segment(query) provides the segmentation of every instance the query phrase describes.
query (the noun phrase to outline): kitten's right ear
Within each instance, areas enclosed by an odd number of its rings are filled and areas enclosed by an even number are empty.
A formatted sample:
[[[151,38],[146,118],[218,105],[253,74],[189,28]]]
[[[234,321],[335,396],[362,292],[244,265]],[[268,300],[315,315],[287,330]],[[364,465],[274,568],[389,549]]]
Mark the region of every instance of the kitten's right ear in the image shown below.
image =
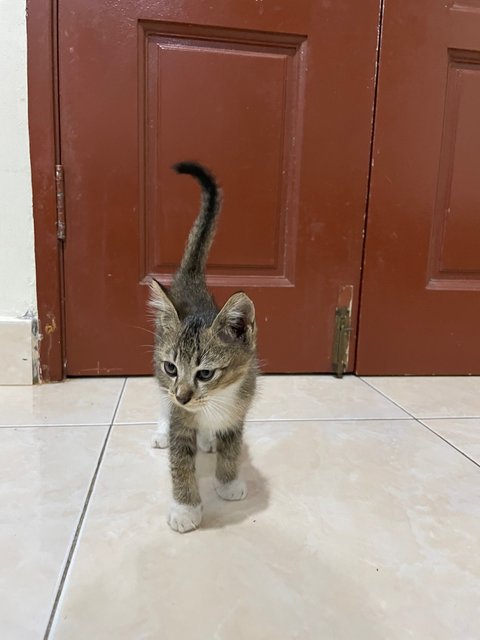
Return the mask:
[[[150,291],[149,306],[154,310],[156,319],[164,327],[176,328],[179,324],[179,320],[177,312],[173,304],[160,284],[152,278],[149,285]]]

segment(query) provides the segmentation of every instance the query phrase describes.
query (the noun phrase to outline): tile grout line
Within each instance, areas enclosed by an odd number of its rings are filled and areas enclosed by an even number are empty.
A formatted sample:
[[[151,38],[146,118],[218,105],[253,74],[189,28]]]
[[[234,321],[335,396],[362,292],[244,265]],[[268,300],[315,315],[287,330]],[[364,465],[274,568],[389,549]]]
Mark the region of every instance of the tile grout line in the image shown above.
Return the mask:
[[[416,419],[421,421],[425,420],[446,421],[451,420],[474,421],[480,421],[480,416],[450,415],[452,416],[422,416],[416,417],[409,413],[399,405],[395,405],[406,413],[405,417],[396,416],[370,417],[355,417],[351,416],[333,417],[277,418],[273,417],[267,418],[255,418],[247,419],[245,423],[274,422],[297,422],[348,421],[364,421],[403,420]],[[46,428],[50,429],[61,428],[86,428],[109,427],[111,423],[101,422],[90,422],[88,423],[59,423],[33,424],[8,424],[0,425],[0,431],[3,429],[29,429]],[[129,421],[115,422],[113,426],[142,425],[156,425],[158,421],[152,420],[133,420]],[[386,399],[395,404],[388,396],[384,395]],[[373,387],[371,388],[380,393],[378,390]]]
[[[422,419],[415,419],[422,427],[426,429],[449,445],[474,464],[480,468],[480,463],[478,462],[445,438],[440,434],[423,422]]]
[[[441,435],[424,423],[422,420],[428,419],[430,418],[417,418],[410,412],[384,393],[371,385],[365,380],[362,379],[368,386],[387,399],[397,406],[399,408],[406,412],[423,430],[427,430],[434,435],[444,442],[476,466],[480,468],[480,463],[473,459],[460,449]],[[450,419],[449,417],[444,419]]]
[[[80,535],[96,482],[97,477],[99,472],[114,423],[125,389],[127,378],[125,378],[118,397],[115,407],[97,462],[92,478],[90,482],[85,500],[70,547],[55,598],[44,635],[43,640],[48,640],[51,632],[65,584]]]
[[[92,422],[88,423],[57,423],[35,424],[16,424],[8,425],[10,424],[0,425],[0,430],[5,429],[41,429],[45,428],[47,429],[70,428],[108,427],[110,426],[110,422]]]
[[[244,425],[263,423],[280,423],[303,422],[360,422],[383,421],[406,421],[411,419],[411,415],[407,415],[404,417],[364,417],[360,418],[350,417],[309,418],[265,418],[257,419],[253,418],[245,421]],[[127,422],[116,422],[114,426],[124,427],[127,426],[152,426],[157,424],[157,421],[140,420]]]
[[[435,415],[425,415],[416,417],[410,412],[389,396],[385,392],[381,391],[363,377],[358,376],[359,379],[370,388],[381,395],[401,409],[414,419],[423,420],[480,420],[480,414],[472,415],[445,415],[441,416]],[[411,378],[415,376],[405,376],[405,378]],[[467,375],[462,377],[468,377]]]

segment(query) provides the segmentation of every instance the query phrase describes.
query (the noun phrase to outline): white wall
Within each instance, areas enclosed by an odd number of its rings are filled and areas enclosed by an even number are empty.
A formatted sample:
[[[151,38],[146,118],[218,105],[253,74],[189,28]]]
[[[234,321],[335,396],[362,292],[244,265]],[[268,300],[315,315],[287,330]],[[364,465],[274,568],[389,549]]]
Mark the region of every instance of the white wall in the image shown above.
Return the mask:
[[[1,28],[0,47],[0,363],[0,384],[31,384],[34,378],[35,360],[33,356],[35,342],[32,338],[32,317],[21,318],[26,315],[36,316],[36,299],[32,200],[27,111],[27,51],[25,9],[25,0],[0,0],[0,24]]]
[[[0,23],[1,27],[0,48],[0,316],[4,318],[18,318],[30,311],[35,311],[36,303],[32,201],[27,112],[27,78],[25,0],[0,0]]]

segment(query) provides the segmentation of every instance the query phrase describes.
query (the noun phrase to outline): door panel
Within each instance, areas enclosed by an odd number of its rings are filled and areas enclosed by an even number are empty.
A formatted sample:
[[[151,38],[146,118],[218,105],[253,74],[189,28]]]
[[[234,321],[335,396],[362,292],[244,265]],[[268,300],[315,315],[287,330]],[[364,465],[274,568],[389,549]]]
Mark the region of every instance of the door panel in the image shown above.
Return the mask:
[[[193,140],[200,160],[220,169],[229,162],[233,170],[222,179],[224,194],[224,212],[232,222],[229,228],[221,223],[210,255],[209,273],[216,276],[217,285],[244,286],[247,274],[250,286],[282,286],[290,286],[295,244],[286,240],[295,235],[298,216],[298,145],[302,131],[302,113],[298,106],[304,98],[304,38],[271,34],[239,33],[235,31],[193,28],[170,27],[167,35],[158,35],[159,26],[151,23],[144,26],[143,35],[146,75],[141,84],[145,87],[146,111],[142,141],[146,148],[144,173],[146,189],[145,226],[144,233],[146,258],[145,275],[154,273],[162,280],[167,280],[179,261],[187,235],[198,208],[198,186],[191,180],[180,180],[172,174],[169,163],[173,157],[190,158]]]
[[[388,0],[385,7],[380,66],[372,175],[360,324],[357,369],[362,374],[452,374],[480,373],[480,215],[479,169],[480,165],[480,4],[477,0],[453,2]]]
[[[198,188],[191,179],[174,175],[169,167],[178,160],[195,159],[212,168],[224,190],[224,205],[208,267],[208,282],[220,304],[235,290],[244,289],[255,302],[259,327],[260,356],[267,371],[330,371],[335,312],[339,290],[353,285],[355,317],[358,295],[371,128],[379,2],[292,0],[273,3],[186,0],[178,2],[68,0],[59,3],[60,101],[63,164],[65,169],[67,232],[65,250],[67,374],[71,375],[142,374],[151,372],[151,328],[146,318],[147,278],[152,275],[168,285],[199,203]]]

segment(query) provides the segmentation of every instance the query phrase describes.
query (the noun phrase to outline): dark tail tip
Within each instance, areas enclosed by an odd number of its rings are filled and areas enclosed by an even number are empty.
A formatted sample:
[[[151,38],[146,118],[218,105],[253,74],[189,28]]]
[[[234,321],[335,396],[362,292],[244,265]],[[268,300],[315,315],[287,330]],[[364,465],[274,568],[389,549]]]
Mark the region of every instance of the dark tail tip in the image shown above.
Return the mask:
[[[199,181],[202,187],[212,195],[214,195],[217,190],[217,186],[215,178],[210,171],[198,163],[189,161],[184,161],[175,164],[171,167],[179,174],[183,174],[190,175]]]

